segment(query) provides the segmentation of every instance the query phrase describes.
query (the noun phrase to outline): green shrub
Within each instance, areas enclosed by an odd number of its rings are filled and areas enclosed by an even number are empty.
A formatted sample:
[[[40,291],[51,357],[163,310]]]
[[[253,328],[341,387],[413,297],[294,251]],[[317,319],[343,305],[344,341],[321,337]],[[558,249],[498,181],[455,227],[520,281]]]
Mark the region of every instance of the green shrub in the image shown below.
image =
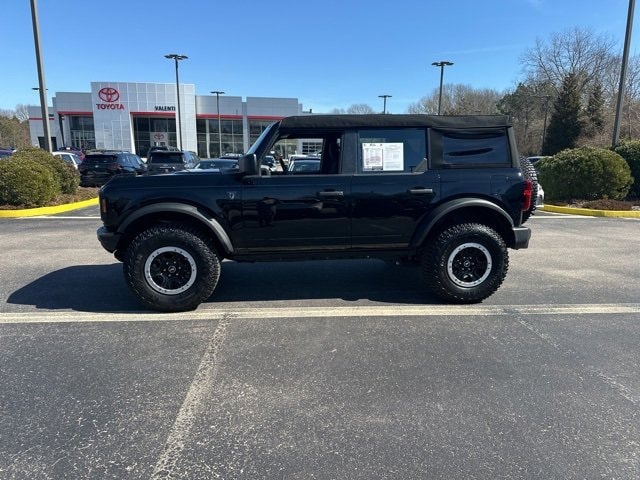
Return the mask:
[[[629,191],[629,195],[636,198],[640,198],[640,141],[634,141],[626,142],[619,145],[615,148],[615,152],[622,156],[627,162],[630,168],[632,177],[634,178],[634,182]]]
[[[0,204],[30,207],[38,207],[43,206],[57,195],[59,191],[54,175],[47,167],[33,160],[27,159],[17,159],[11,158],[0,161]]]
[[[29,147],[18,150],[12,157],[19,160],[28,159],[38,162],[51,170],[59,187],[59,193],[70,194],[75,194],[79,185],[80,179],[79,174],[76,169],[59,158],[44,150],[33,147]]]
[[[621,156],[614,152],[606,149],[590,147],[584,147],[576,149],[568,149],[560,152],[554,156],[540,160],[536,165],[538,172],[538,178],[545,191],[545,197],[550,200],[584,199],[588,200],[606,198],[619,200],[625,198],[633,181],[628,164]]]

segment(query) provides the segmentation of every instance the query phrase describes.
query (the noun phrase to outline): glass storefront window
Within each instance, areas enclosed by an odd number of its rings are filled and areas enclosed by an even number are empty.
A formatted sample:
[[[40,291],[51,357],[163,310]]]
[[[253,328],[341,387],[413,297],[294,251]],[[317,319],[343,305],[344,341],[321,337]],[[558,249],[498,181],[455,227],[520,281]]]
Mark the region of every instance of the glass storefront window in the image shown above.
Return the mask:
[[[244,153],[243,134],[243,123],[241,119],[220,119],[220,128],[223,134],[220,136],[218,130],[218,118],[208,120],[207,124],[208,130],[208,141],[209,151],[206,157],[213,158],[230,153]],[[220,141],[222,144],[222,150],[220,153]]]
[[[135,153],[141,156],[146,156],[148,150],[151,146],[162,145],[173,146],[177,147],[177,143],[176,122],[175,118],[139,117],[133,117],[134,135],[134,143]]]
[[[249,120],[249,146],[251,147],[267,127],[268,126],[273,123],[273,121],[257,120]]]
[[[71,136],[71,145],[77,147],[84,149],[90,149],[95,148],[95,139],[94,122],[92,116],[73,116],[69,116],[69,121]]]

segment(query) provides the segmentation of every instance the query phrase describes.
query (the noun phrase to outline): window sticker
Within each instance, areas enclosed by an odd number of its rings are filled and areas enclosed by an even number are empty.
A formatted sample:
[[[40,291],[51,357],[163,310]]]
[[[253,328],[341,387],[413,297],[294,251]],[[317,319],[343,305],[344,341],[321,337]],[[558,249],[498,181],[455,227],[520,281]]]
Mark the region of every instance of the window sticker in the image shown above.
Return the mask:
[[[404,145],[401,141],[397,143],[362,143],[363,153],[363,171],[404,171]]]

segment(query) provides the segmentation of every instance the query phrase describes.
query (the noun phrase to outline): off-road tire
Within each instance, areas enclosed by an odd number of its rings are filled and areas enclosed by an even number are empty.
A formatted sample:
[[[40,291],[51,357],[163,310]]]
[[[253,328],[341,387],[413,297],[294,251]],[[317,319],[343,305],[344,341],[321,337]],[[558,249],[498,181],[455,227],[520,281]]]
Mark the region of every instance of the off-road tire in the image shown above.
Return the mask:
[[[193,310],[213,293],[220,275],[220,261],[210,241],[202,234],[196,230],[186,226],[174,225],[158,225],[149,228],[136,236],[129,246],[124,256],[123,269],[126,282],[132,291],[144,305],[154,310],[173,312]]]
[[[500,287],[507,273],[508,267],[508,252],[505,242],[497,232],[485,225],[470,223],[451,226],[443,231],[423,250],[422,259],[423,274],[428,288],[432,293],[446,301],[457,303],[477,303],[489,297]]]
[[[534,166],[529,160],[525,158],[521,158],[520,161],[521,168],[524,178],[531,181],[532,185],[532,193],[531,204],[529,209],[523,212],[522,217],[522,223],[526,222],[534,212],[536,209],[536,204],[538,193],[538,186],[537,173]]]

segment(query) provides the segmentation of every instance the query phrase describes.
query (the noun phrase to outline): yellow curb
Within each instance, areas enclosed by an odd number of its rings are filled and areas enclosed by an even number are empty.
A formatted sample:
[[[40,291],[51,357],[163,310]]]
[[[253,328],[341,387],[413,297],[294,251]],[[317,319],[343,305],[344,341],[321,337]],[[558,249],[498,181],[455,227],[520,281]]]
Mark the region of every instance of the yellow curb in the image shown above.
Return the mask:
[[[16,210],[0,210],[0,218],[13,218],[26,217],[55,214],[74,210],[94,205],[98,205],[98,198],[94,198],[88,200],[55,206]]]
[[[640,218],[640,211],[616,211],[588,209],[581,208],[563,207],[545,204],[541,209],[543,211],[557,213],[602,217],[612,217],[635,218]]]

